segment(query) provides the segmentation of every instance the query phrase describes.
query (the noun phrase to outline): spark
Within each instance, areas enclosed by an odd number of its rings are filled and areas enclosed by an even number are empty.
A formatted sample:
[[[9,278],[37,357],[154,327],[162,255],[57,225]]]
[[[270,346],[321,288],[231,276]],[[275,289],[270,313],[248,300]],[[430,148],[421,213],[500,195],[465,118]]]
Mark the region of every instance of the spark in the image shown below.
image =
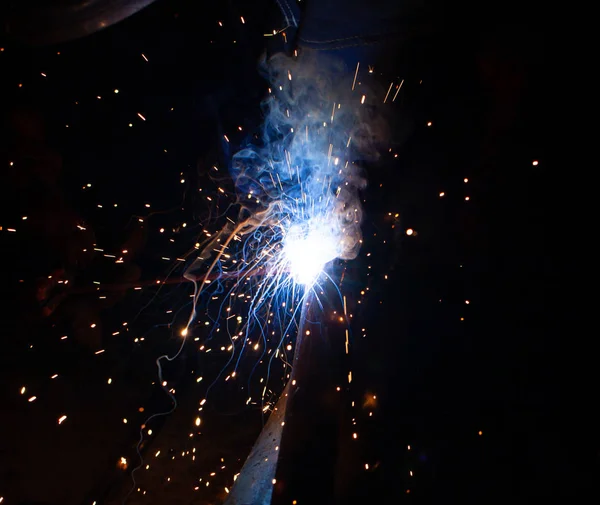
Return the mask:
[[[308,222],[308,229],[304,229],[300,226],[292,227],[287,234],[284,240],[284,257],[289,266],[290,273],[296,282],[305,286],[311,286],[317,279],[326,264],[337,257],[337,249],[334,237],[328,231],[327,224],[319,221]]]
[[[358,74],[360,63],[361,62],[358,62],[356,68],[354,77],[352,86],[352,90],[356,89],[355,88],[356,81]]]
[[[401,89],[404,82],[404,80],[403,78],[399,86],[396,91],[392,100],[393,102],[395,101],[398,94],[400,90]]]
[[[385,96],[383,103],[386,103],[388,97],[391,90],[393,86],[393,81],[392,81]]]
[[[294,59],[279,55],[270,59],[272,80],[265,125],[261,133],[266,142],[243,149],[233,156],[231,167],[237,198],[237,217],[220,215],[221,224],[216,230],[203,223],[209,231],[199,227],[188,256],[175,252],[162,257],[171,263],[178,253],[187,263],[183,277],[194,285],[187,321],[175,320],[168,324],[174,335],[180,335],[178,352],[157,358],[158,380],[174,406],[163,415],[170,414],[177,405],[171,379],[163,381],[161,361],[175,361],[188,341],[202,340],[195,348],[204,353],[215,352],[226,357],[227,361],[214,382],[208,385],[196,411],[205,411],[210,390],[218,382],[234,383],[238,366],[243,358],[266,364],[267,369],[258,382],[262,391],[246,391],[247,404],[259,405],[263,412],[275,410],[277,391],[270,376],[272,365],[280,360],[294,387],[297,381],[290,377],[289,353],[300,348],[300,340],[311,333],[299,324],[306,306],[324,292],[324,285],[329,282],[338,290],[336,261],[355,259],[362,242],[360,226],[362,209],[358,192],[366,184],[353,161],[362,148],[365,107],[361,107],[352,91],[361,83],[357,64],[351,90],[338,79],[318,80]],[[224,202],[233,192],[216,184],[199,195],[214,205]],[[349,324],[353,316],[344,296],[344,315],[335,318],[336,323]],[[221,133],[223,140],[235,147],[236,139]],[[345,350],[349,353],[350,334],[346,327]],[[199,415],[189,420],[198,428],[202,422]],[[212,340],[225,333],[229,342]],[[349,371],[348,385],[357,381]],[[291,88],[297,96],[307,96],[306,100],[296,100]],[[181,172],[177,177],[183,185],[185,181]],[[365,103],[366,95],[360,94],[360,103]],[[199,435],[197,431],[190,430],[190,437]],[[213,309],[221,316],[212,318]]]

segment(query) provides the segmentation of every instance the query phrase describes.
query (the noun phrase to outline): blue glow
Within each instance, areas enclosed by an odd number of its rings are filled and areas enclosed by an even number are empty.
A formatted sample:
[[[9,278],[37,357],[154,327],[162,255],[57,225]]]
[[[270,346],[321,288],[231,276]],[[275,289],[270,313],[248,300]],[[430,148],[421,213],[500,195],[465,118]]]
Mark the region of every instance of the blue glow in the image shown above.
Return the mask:
[[[254,365],[247,378],[248,404],[255,400],[251,379],[260,362],[267,364],[266,376],[260,378],[260,402],[265,412],[276,404],[277,394],[268,388],[273,361],[279,359],[288,378],[292,359],[287,353],[292,350],[303,310],[310,294],[318,300],[324,282],[331,279],[328,270],[333,260],[354,260],[360,247],[362,210],[358,192],[367,184],[353,158],[370,159],[377,156],[375,141],[380,123],[369,117],[364,85],[358,92],[354,87],[359,71],[350,74],[337,63],[308,52],[293,58],[278,53],[261,66],[272,86],[264,103],[265,118],[260,140],[240,150],[232,159],[231,174],[237,189],[238,219],[231,219],[226,212],[218,217],[225,221],[218,231],[202,230],[195,247],[188,255],[184,277],[193,283],[192,307],[186,325],[175,329],[182,342],[175,356],[162,355],[156,360],[161,387],[173,402],[172,409],[149,418],[170,414],[176,407],[175,395],[163,382],[161,362],[175,360],[189,338],[199,341],[199,350],[225,352],[229,357],[221,371],[207,388],[202,406],[214,385],[235,376],[243,356],[254,352]],[[141,430],[138,446],[139,451],[145,434]],[[133,490],[136,484],[134,475],[141,464],[132,471]],[[208,333],[196,331],[198,325],[208,329]],[[205,349],[218,338],[215,348]]]
[[[231,173],[237,189],[239,211],[237,220],[229,219],[218,232],[202,234],[194,251],[195,260],[188,266],[184,277],[194,282],[193,308],[181,335],[188,338],[201,315],[212,314],[206,323],[209,328],[209,341],[223,329],[230,338],[230,358],[222,370],[237,370],[242,356],[248,352],[258,353],[255,367],[269,353],[267,379],[273,359],[278,356],[284,341],[290,342],[299,324],[300,313],[309,294],[319,295],[331,264],[336,259],[348,260],[356,257],[362,241],[360,225],[363,215],[358,192],[367,184],[353,158],[358,152],[364,160],[372,148],[372,133],[365,118],[364,88],[359,92],[353,89],[352,75],[337,64],[310,53],[293,58],[278,54],[262,64],[271,85],[267,98],[263,103],[265,114],[263,129],[259,140],[243,148],[232,157]],[[235,325],[221,323],[232,312],[236,313]],[[264,401],[266,386],[261,397]]]
[[[329,228],[326,223],[313,220],[307,224],[306,229],[299,225],[293,225],[286,234],[284,241],[283,253],[286,261],[289,265],[289,271],[293,281],[308,287],[312,286],[321,274],[326,264],[338,256],[337,237],[329,232]]]

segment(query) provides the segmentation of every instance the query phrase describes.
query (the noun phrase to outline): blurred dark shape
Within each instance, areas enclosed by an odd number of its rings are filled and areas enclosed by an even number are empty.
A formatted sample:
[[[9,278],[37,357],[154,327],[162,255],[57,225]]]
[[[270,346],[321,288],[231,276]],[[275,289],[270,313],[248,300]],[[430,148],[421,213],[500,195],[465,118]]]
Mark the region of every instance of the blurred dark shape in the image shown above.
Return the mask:
[[[155,1],[156,0],[53,0],[49,1],[37,0],[10,0],[2,10],[2,23],[4,35],[20,42],[32,45],[42,45],[60,43],[89,35],[124,20]]]
[[[114,306],[141,277],[141,269],[134,260],[145,246],[147,238],[146,229],[136,225],[129,227],[115,243],[116,251],[125,251],[119,263],[108,263],[102,254],[92,251],[97,238],[93,228],[71,204],[64,190],[63,159],[48,139],[45,119],[39,111],[32,107],[16,106],[7,113],[8,158],[15,161],[0,172],[0,195],[14,221],[26,215],[28,233],[19,234],[19,239],[6,246],[3,251],[7,263],[14,266],[15,274],[10,286],[18,285],[23,292],[19,308],[30,322],[41,316],[53,324],[67,324],[72,330],[75,341],[95,351],[102,347],[102,311]],[[111,290],[100,293],[90,287],[96,278],[115,287]],[[96,322],[92,328],[90,321]]]

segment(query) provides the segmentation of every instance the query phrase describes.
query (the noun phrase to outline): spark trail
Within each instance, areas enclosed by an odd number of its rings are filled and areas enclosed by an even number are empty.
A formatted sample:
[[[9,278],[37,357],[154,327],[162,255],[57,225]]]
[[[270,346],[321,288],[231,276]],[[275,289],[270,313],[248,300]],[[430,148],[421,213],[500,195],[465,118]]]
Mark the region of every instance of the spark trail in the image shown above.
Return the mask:
[[[186,271],[185,277],[196,284],[194,306],[186,328],[196,319],[199,296],[221,282],[218,272],[237,279],[229,289],[230,296],[241,290],[252,294],[245,334],[270,313],[275,299],[278,306],[295,306],[311,291],[316,292],[327,277],[328,267],[335,258],[346,260],[356,257],[361,241],[360,227],[362,212],[358,192],[367,184],[354,157],[368,159],[374,155],[373,134],[370,130],[364,94],[353,90],[355,86],[340,64],[306,52],[292,58],[279,54],[262,64],[262,68],[271,84],[268,97],[264,102],[265,118],[260,143],[242,149],[233,156],[231,171],[238,192],[240,209],[237,223],[229,223],[200,249],[198,257]]]
[[[208,387],[205,397],[225,373],[235,376],[243,356],[249,351],[261,352],[248,378],[248,404],[251,400],[250,379],[259,362],[269,354],[267,374],[259,396],[265,413],[278,401],[275,395],[265,401],[271,366],[275,358],[280,358],[289,371],[291,360],[286,357],[292,346],[283,346],[285,338],[293,339],[301,325],[301,315],[309,297],[314,297],[317,303],[327,281],[331,281],[331,266],[335,259],[350,260],[356,257],[362,241],[360,226],[363,215],[358,193],[367,184],[357,160],[371,160],[377,157],[377,121],[373,121],[373,109],[359,80],[358,68],[349,74],[341,64],[306,51],[291,57],[279,54],[262,63],[261,68],[270,83],[269,93],[263,104],[265,118],[259,142],[243,148],[233,156],[230,171],[236,187],[239,209],[237,221],[230,220],[216,233],[207,235],[189,255],[196,255],[185,271],[184,278],[193,283],[192,309],[184,327],[180,329],[181,344],[175,356],[160,356],[156,362],[162,382],[161,360],[172,361],[179,355],[194,329],[201,312],[208,315],[215,302],[218,306],[209,331],[208,341],[223,329],[220,321],[226,320],[225,330],[230,340],[229,357],[221,372]],[[229,316],[241,303],[245,304],[244,315],[237,315],[235,324],[229,325]],[[175,410],[176,401],[171,391],[163,387],[175,405],[164,416]]]

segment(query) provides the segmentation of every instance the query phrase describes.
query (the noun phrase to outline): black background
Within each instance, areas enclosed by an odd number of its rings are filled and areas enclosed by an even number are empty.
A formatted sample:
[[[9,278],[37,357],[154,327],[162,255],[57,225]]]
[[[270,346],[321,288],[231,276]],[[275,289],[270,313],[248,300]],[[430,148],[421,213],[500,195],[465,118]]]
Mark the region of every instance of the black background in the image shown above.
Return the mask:
[[[202,10],[188,0],[160,1],[129,19],[89,37],[56,46],[31,48],[7,40],[1,44],[3,137],[2,176],[3,331],[2,340],[3,436],[0,493],[7,503],[109,503],[129,489],[128,473],[115,467],[121,455],[133,460],[138,428],[147,414],[168,407],[168,400],[153,386],[156,355],[177,345],[161,328],[141,347],[132,339],[165,322],[164,309],[185,310],[190,287],[175,285],[155,300],[149,290],[132,291],[134,283],[162,278],[168,270],[161,256],[175,257],[190,249],[209,207],[196,188],[215,195],[217,184],[208,178],[212,165],[226,166],[229,153],[221,137],[225,132],[237,146],[260,124],[260,100],[266,88],[255,67],[276,18],[276,6],[268,2],[222,4]],[[562,430],[564,387],[557,361],[560,341],[546,327],[544,295],[552,267],[545,242],[546,209],[543,183],[551,166],[544,143],[550,128],[544,91],[548,83],[543,18],[533,6],[438,5],[432,30],[405,41],[400,51],[386,54],[398,73],[380,79],[405,78],[405,85],[395,106],[391,150],[368,173],[362,255],[347,267],[349,294],[369,286],[369,294],[354,308],[352,368],[355,378],[350,398],[377,393],[375,416],[362,422],[360,440],[346,455],[361,469],[367,461],[372,469],[352,478],[345,493],[360,502],[477,503],[574,503],[576,461],[567,456],[568,443]],[[215,465],[224,446],[238,470],[261,426],[256,411],[226,417],[215,417],[203,460],[184,470],[194,477]],[[177,382],[183,415],[189,423],[201,394],[185,374],[219,369],[220,361],[199,357],[191,349],[171,372]],[[218,503],[223,492],[165,483],[168,467],[159,465],[154,484],[165,494],[148,494],[143,503]],[[47,276],[65,264],[77,283],[52,315],[45,318],[35,292]],[[83,247],[71,231],[76,223],[87,228],[82,244],[98,243],[106,252],[130,248],[133,256],[123,271],[101,258],[75,254]],[[155,444],[186,444],[187,430],[163,429],[157,422]],[[99,302],[93,292],[92,280],[127,286]],[[224,390],[221,409],[241,409],[244,398]],[[65,412],[69,419],[58,428],[55,421]],[[136,327],[124,329],[122,322],[134,319]],[[110,335],[119,327],[128,339]],[[222,479],[230,486],[233,471]],[[149,302],[150,310],[134,317]]]

